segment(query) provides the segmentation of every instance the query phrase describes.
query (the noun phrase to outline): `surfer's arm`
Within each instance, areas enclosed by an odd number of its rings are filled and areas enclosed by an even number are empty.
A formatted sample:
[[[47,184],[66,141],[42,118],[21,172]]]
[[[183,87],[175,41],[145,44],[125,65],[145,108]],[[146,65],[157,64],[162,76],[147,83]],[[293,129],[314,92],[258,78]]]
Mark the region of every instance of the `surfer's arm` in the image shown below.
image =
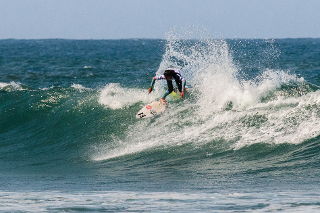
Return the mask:
[[[155,76],[152,80],[151,85],[150,83],[150,87],[148,91],[149,91],[149,93],[152,91],[156,80],[161,80],[165,79],[164,75],[160,75],[162,76]]]
[[[172,81],[167,81],[168,86],[168,90],[160,97],[160,102],[164,105],[166,105],[166,101],[165,100],[166,96],[168,96],[173,90]]]
[[[185,91],[186,81],[184,78],[181,78],[182,82],[182,91]]]
[[[186,80],[182,78],[182,86],[181,97],[184,98],[184,93],[186,84]]]
[[[167,80],[168,90],[159,98],[161,98],[165,99],[167,95],[168,96],[173,90],[172,80],[171,82],[171,80]]]
[[[167,97],[170,93],[168,89],[160,98],[161,98],[165,99],[166,97],[166,95]]]

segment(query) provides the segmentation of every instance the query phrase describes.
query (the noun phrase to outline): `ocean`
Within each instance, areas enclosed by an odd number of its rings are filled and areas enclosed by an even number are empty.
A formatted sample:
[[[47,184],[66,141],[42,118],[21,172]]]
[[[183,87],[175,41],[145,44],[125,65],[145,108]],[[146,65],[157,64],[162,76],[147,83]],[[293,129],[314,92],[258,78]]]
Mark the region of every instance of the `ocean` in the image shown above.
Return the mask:
[[[197,39],[170,32],[165,39],[81,40],[48,39],[40,40],[0,40],[0,212],[320,212],[320,39],[312,38],[286,39],[214,39],[204,36]],[[153,76],[162,74],[167,67],[178,67],[190,88],[183,100],[169,102],[165,112],[150,119],[136,119],[135,115],[142,107],[163,94],[166,88],[166,82],[158,81],[152,93],[147,93]]]

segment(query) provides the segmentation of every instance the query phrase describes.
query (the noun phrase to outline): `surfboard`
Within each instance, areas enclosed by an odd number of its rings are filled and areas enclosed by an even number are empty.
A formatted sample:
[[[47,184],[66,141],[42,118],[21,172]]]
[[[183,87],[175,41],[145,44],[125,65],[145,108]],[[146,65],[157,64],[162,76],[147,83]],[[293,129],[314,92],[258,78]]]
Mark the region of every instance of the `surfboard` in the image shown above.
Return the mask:
[[[136,118],[149,118],[162,113],[165,111],[166,107],[166,106],[161,103],[160,101],[156,100],[152,102],[144,107],[137,113]]]
[[[166,105],[163,105],[159,100],[155,100],[149,104],[145,106],[136,114],[136,118],[149,118],[158,115],[162,113],[166,110]],[[167,101],[178,101],[182,99],[179,91],[175,92],[173,91],[168,95],[166,99],[167,103],[169,102]],[[186,92],[187,90],[190,87],[186,87]]]

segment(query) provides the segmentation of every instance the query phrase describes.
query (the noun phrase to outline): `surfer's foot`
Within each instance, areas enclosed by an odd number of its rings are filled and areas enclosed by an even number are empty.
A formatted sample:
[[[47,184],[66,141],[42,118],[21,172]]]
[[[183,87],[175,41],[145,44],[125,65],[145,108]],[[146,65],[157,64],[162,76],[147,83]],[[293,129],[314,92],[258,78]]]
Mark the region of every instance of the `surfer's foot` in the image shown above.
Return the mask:
[[[164,98],[161,98],[160,101],[163,105],[166,105],[166,102]]]

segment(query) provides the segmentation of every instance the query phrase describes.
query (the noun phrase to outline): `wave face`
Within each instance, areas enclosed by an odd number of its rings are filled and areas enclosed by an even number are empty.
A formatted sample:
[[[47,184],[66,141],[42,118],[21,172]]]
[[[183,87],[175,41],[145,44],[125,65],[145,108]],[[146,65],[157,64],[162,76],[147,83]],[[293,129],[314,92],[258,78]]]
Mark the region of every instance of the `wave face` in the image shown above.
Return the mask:
[[[203,34],[199,40],[188,37],[191,33],[178,33],[174,31],[168,33],[166,40],[1,40],[0,73],[0,150],[1,190],[10,191],[22,190],[117,191],[182,191],[208,193],[214,191],[224,193],[252,190],[256,193],[287,188],[294,190],[300,186],[311,189],[318,186],[320,141],[320,95],[319,84],[320,39],[241,40],[212,39]],[[156,82],[154,93],[146,94],[153,75],[162,73],[165,68],[170,66],[179,67],[191,87],[183,101],[170,102],[166,113],[151,119],[136,119],[135,114],[145,105],[161,95],[165,89],[165,82]]]

